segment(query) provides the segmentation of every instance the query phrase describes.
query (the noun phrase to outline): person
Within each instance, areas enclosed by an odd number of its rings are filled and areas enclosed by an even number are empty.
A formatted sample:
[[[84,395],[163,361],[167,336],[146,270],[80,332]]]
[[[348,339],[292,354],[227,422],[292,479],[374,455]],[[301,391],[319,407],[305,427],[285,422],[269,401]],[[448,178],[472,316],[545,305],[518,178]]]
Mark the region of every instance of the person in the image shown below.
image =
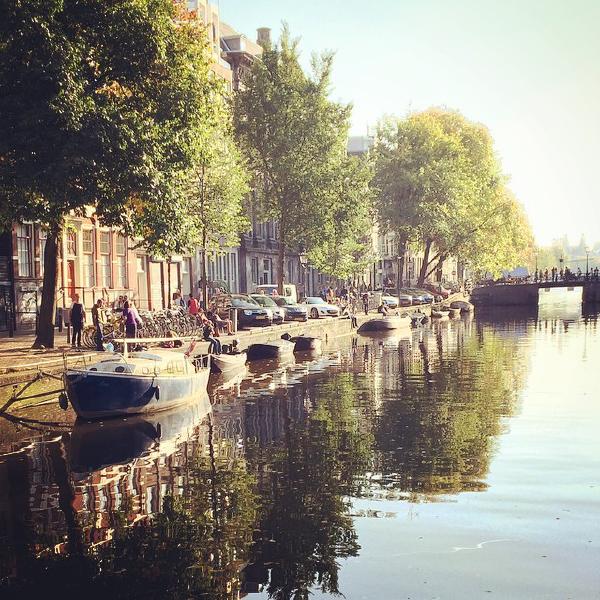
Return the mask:
[[[209,342],[209,353],[220,354],[222,349],[220,340],[215,336],[214,326],[211,321],[207,320],[203,328],[203,339]]]
[[[212,311],[208,311],[206,315],[209,320],[213,323],[215,330],[216,335],[218,336],[219,328],[224,329],[228,335],[233,335],[233,325],[231,319],[221,319],[217,312]]]
[[[362,295],[362,299],[363,307],[365,315],[367,315],[369,311],[369,294],[366,290]]]
[[[327,302],[332,304],[334,301],[334,291],[331,286],[327,289],[326,296],[326,300]]]
[[[357,317],[356,316],[354,302],[352,301],[347,304],[347,309],[348,315],[351,321],[351,328],[354,329],[358,327]]]
[[[136,308],[133,301],[125,301],[123,307],[123,317],[125,321],[125,332],[127,338],[137,338],[137,327],[142,325],[142,321]]]
[[[197,299],[191,294],[189,295],[188,306],[188,311],[190,315],[194,315],[195,317],[198,313],[199,309],[199,303]]]
[[[538,269],[536,268],[534,276],[534,281],[537,282],[538,280]]]
[[[387,306],[383,303],[381,303],[378,308],[378,312],[382,314],[383,318],[387,316],[389,311]]]
[[[85,319],[85,309],[83,305],[80,301],[80,296],[75,293],[70,312],[70,320],[72,328],[72,347],[80,349],[81,347],[81,338],[83,326]]]
[[[562,267],[561,266],[559,273],[560,280],[563,280],[564,276],[564,271]]]
[[[544,279],[547,283],[548,281],[549,273],[547,267],[544,272]]]
[[[92,319],[95,330],[96,351],[104,351],[103,342],[103,330],[106,320],[103,307],[104,303],[103,299],[99,298],[92,308]]]

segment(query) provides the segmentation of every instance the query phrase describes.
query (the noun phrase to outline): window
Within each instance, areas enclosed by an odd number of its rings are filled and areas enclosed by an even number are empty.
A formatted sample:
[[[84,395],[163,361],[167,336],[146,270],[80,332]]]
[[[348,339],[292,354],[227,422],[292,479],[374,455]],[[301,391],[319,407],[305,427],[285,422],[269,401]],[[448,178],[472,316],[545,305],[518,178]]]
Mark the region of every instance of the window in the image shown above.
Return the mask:
[[[116,261],[117,265],[116,267],[117,287],[121,289],[127,289],[128,285],[127,274],[127,249],[126,238],[121,235],[116,235]]]
[[[74,256],[77,254],[77,235],[74,229],[69,228],[67,231],[67,244],[66,242],[67,250],[67,255]]]
[[[83,286],[89,288],[94,287],[96,283],[95,278],[94,243],[94,232],[90,229],[84,229],[82,232],[82,246],[83,252],[82,263],[82,278]]]
[[[292,283],[295,279],[295,264],[294,260],[289,260],[288,263],[288,282]]]
[[[39,272],[41,277],[43,277],[44,269],[44,261],[45,253],[47,238],[47,231],[40,227],[39,232],[39,247],[40,265]]]
[[[16,227],[17,239],[18,269],[18,273],[20,277],[32,277],[32,248],[31,244],[32,230],[32,224],[21,224]]]
[[[110,241],[110,232],[100,232],[100,282],[102,287],[107,288],[112,287],[111,266]]]
[[[271,260],[269,259],[263,259],[263,271],[260,283],[263,284],[270,284],[272,279]]]
[[[258,258],[252,258],[251,260],[252,282],[255,284],[259,283],[258,282],[259,275],[258,274],[259,269],[258,264]]]

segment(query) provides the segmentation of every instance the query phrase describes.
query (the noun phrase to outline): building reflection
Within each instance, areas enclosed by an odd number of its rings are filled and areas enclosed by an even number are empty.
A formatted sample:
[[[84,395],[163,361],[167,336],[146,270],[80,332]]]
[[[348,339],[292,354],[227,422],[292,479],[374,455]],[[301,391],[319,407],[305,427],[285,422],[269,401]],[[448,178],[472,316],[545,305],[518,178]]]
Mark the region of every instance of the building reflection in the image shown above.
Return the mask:
[[[59,587],[69,569],[68,591],[90,597],[141,598],[185,597],[236,598],[263,590],[271,597],[285,599],[306,596],[317,587],[324,593],[337,593],[340,561],[361,552],[354,524],[353,499],[360,497],[399,498],[420,502],[467,490],[484,490],[495,442],[518,407],[518,397],[527,373],[527,346],[519,342],[535,321],[516,321],[509,334],[493,322],[467,319],[412,331],[400,337],[352,338],[318,356],[300,357],[293,363],[261,365],[210,385],[208,396],[185,408],[151,417],[134,417],[97,424],[77,422],[69,432],[52,434],[11,443],[10,451],[0,457],[0,595],[25,597],[47,592],[53,581]]]

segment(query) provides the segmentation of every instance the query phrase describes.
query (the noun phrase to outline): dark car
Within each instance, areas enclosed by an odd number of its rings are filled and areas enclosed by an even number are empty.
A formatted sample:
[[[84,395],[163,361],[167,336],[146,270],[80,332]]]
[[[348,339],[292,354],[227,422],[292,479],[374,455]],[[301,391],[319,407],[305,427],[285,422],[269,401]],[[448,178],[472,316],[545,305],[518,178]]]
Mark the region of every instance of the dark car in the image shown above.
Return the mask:
[[[447,299],[451,292],[440,284],[427,284],[423,287],[428,291],[435,295],[433,296],[439,297],[443,300]]]
[[[271,310],[273,314],[273,324],[280,324],[284,322],[285,316],[285,311],[275,302],[275,298],[262,294],[251,294],[250,297],[259,305],[264,308]]]
[[[293,321],[295,320],[305,322],[308,320],[308,311],[306,307],[296,303],[289,297],[278,296],[273,298],[274,302],[285,311],[285,320],[289,321]]]
[[[260,306],[248,296],[244,295],[232,295],[230,301],[232,307],[237,309],[238,325],[242,327],[261,325],[271,325],[273,321],[273,314],[271,310]]]

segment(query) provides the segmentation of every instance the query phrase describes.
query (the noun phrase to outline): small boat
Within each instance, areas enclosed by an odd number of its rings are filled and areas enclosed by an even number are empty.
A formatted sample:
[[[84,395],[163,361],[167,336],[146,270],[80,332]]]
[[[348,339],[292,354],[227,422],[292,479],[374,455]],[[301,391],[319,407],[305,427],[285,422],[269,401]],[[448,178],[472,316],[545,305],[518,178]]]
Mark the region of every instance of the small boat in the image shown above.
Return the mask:
[[[173,408],[185,403],[205,392],[210,372],[209,359],[201,358],[192,359],[182,352],[167,350],[152,349],[151,351],[133,352],[126,357],[116,353],[82,369],[68,369],[63,376],[66,396],[79,417],[86,419],[94,419],[152,412]]]
[[[411,323],[413,327],[416,327],[425,324],[428,320],[428,316],[425,314],[421,312],[412,312],[414,313],[410,313]]]
[[[247,352],[248,360],[277,359],[293,354],[295,343],[289,340],[282,339],[261,343],[257,343],[250,345]]]
[[[437,310],[432,309],[431,314],[431,318],[433,319],[440,320],[444,320],[449,319],[449,313],[445,311]]]
[[[412,322],[412,318],[406,314],[399,316],[388,316],[371,319],[362,324],[358,329],[358,333],[369,332],[382,332],[391,331],[402,328],[411,326]]]
[[[302,335],[291,338],[295,345],[294,351],[298,351],[303,352],[303,351],[322,352],[322,338],[310,336]]]
[[[450,306],[453,309],[460,309],[462,313],[468,313],[474,311],[474,305],[468,301],[460,300],[456,300],[451,303]]]
[[[216,354],[211,356],[211,372],[216,373],[221,373],[237,369],[239,369],[245,365],[248,357],[246,351],[240,351],[242,352]]]

